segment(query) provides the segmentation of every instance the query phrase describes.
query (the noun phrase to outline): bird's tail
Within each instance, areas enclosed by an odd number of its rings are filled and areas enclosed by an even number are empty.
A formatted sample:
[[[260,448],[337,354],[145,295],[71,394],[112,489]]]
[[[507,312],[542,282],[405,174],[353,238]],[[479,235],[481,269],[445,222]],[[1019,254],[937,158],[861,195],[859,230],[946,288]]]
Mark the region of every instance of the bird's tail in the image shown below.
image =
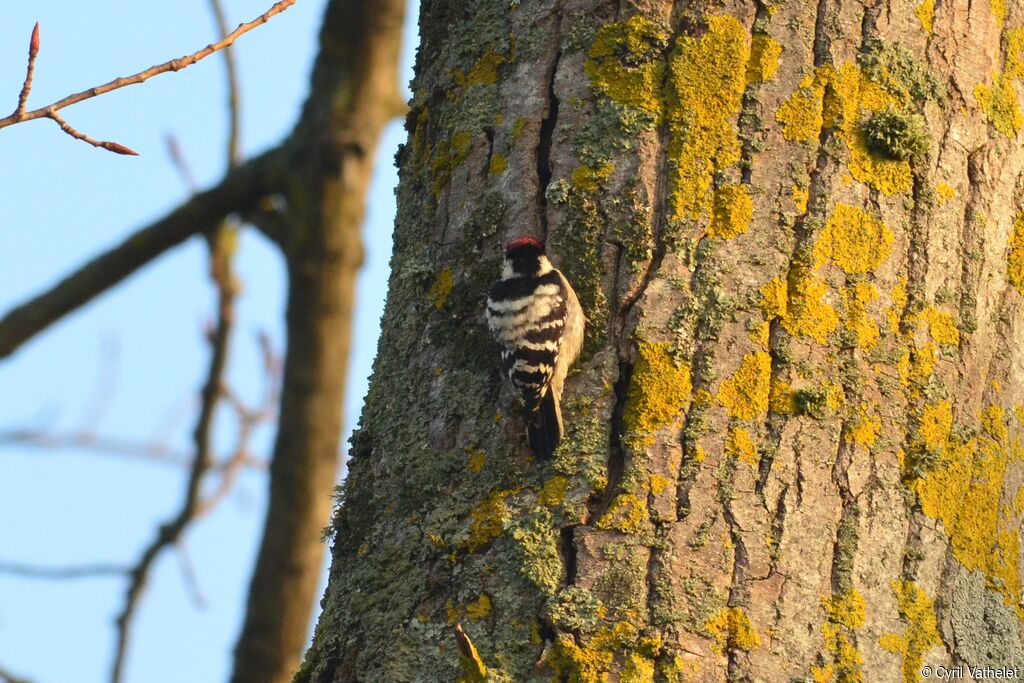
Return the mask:
[[[559,443],[563,432],[563,428],[559,402],[553,391],[548,390],[542,398],[538,407],[527,426],[527,434],[530,447],[536,456],[543,459],[550,459]]]

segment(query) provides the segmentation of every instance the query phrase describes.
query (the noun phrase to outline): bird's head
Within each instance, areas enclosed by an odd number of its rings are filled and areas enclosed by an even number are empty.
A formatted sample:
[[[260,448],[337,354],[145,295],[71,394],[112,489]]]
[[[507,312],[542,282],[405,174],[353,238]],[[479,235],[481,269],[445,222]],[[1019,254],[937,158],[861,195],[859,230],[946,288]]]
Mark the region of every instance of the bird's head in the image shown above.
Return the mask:
[[[550,269],[550,264],[544,254],[545,248],[544,243],[536,237],[524,236],[512,240],[507,243],[505,249],[505,264],[503,269],[505,277],[511,277],[538,274]]]

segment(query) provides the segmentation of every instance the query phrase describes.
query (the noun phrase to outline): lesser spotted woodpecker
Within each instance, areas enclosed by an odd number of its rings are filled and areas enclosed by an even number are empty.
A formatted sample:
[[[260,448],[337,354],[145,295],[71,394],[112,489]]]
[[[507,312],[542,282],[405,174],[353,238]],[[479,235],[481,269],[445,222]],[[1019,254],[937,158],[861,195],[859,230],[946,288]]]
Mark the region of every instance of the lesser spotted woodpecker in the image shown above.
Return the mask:
[[[580,353],[586,319],[575,293],[562,273],[554,268],[544,253],[544,244],[534,237],[521,237],[508,243],[499,278],[491,290],[487,303],[486,315],[489,329],[500,345],[503,365],[513,385],[524,401],[528,441],[533,452],[540,457],[549,458],[560,441],[563,431],[560,403],[564,382],[569,368]]]

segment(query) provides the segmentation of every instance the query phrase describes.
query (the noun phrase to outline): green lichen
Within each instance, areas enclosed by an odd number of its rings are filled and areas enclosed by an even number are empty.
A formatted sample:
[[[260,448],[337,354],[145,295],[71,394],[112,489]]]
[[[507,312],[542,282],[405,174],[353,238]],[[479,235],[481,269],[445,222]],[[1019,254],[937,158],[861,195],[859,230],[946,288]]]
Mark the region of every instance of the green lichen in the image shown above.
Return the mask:
[[[868,148],[874,152],[899,161],[918,159],[930,148],[931,140],[924,117],[918,114],[901,110],[889,104],[884,110],[875,114],[862,124]]]
[[[554,595],[564,574],[563,564],[559,551],[559,530],[553,519],[550,511],[545,508],[540,508],[515,524],[511,530],[510,535],[514,543],[518,557],[516,565],[521,575],[540,591],[541,595],[549,597]]]
[[[898,43],[890,42],[877,37],[866,40],[857,60],[869,79],[881,85],[899,101],[904,104],[922,104],[927,101],[941,101],[942,93],[937,81],[925,65],[908,50]]]
[[[590,589],[576,585],[569,585],[548,601],[546,608],[546,616],[554,626],[564,632],[593,633],[607,614],[607,610],[599,598]]]
[[[971,667],[994,667],[1022,670],[1024,666],[1024,647],[1019,634],[1020,621],[1015,611],[1006,606],[1002,596],[988,587],[985,575],[980,572],[972,572],[959,580],[953,588],[950,603],[950,620],[958,654]]]

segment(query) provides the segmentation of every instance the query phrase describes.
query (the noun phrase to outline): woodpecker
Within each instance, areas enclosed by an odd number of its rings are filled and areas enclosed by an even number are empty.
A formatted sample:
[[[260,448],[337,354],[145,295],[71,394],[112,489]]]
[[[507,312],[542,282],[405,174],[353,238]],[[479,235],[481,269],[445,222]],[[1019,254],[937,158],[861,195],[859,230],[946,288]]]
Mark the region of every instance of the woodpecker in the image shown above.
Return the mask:
[[[554,268],[544,252],[544,244],[536,238],[527,236],[512,240],[507,244],[499,278],[490,291],[486,311],[488,327],[500,346],[503,364],[512,384],[524,401],[528,442],[537,457],[550,458],[561,438],[563,431],[560,403],[564,382],[569,368],[580,353],[586,319],[575,293],[562,273]]]

